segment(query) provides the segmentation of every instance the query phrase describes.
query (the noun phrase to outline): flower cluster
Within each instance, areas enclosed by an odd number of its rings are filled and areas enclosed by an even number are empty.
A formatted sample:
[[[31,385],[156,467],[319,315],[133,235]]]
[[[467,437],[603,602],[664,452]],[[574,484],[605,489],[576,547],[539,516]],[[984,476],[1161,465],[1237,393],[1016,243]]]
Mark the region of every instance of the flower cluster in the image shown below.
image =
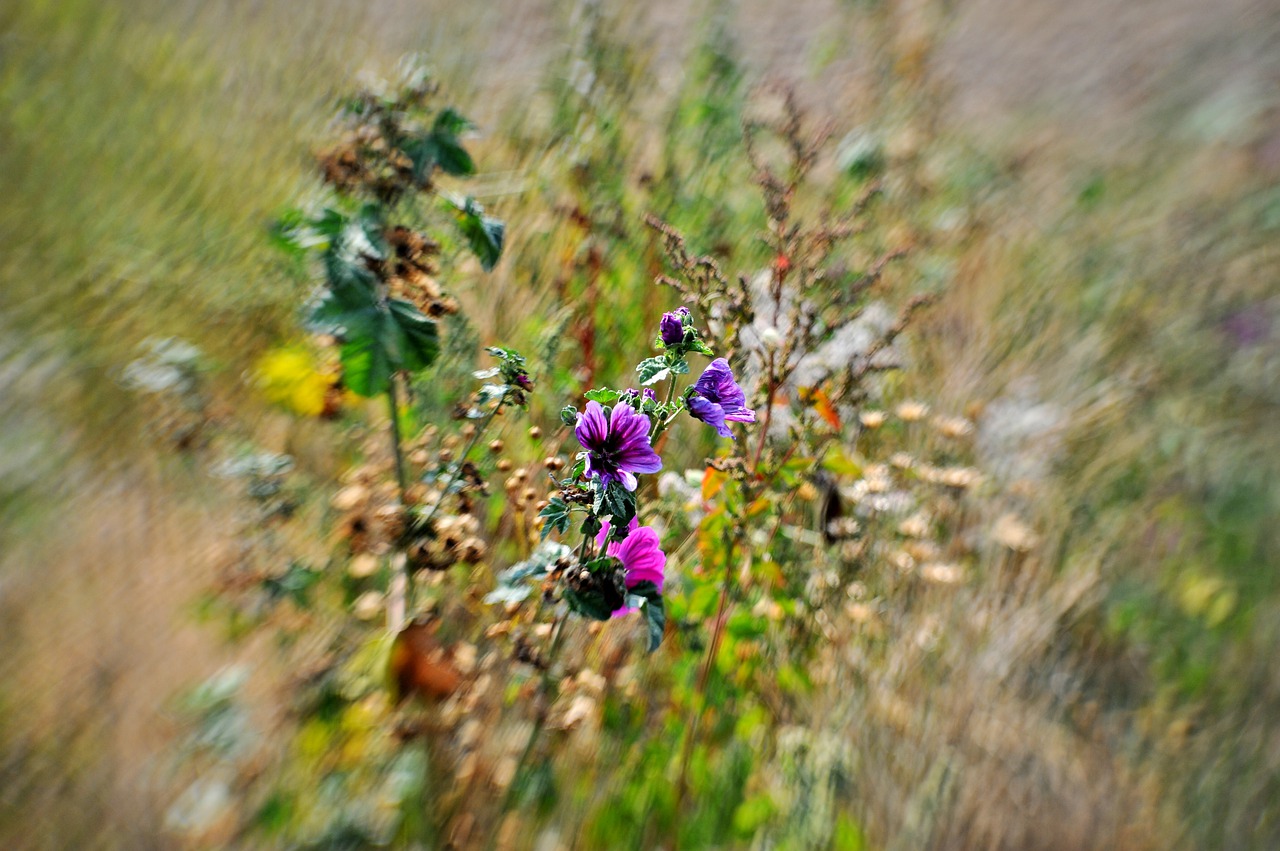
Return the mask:
[[[714,357],[685,306],[663,314],[654,345],[661,353],[637,364],[639,387],[621,390],[598,388],[587,392],[584,411],[568,405],[560,412],[563,423],[571,428],[582,449],[567,476],[557,481],[559,490],[542,511],[544,541],[532,557],[505,571],[491,599],[508,603],[526,598],[530,580],[551,580],[570,611],[599,621],[640,610],[648,622],[651,650],[659,644],[665,623],[662,598],[666,560],[657,529],[638,523],[638,476],[657,473],[664,467],[657,450],[659,438],[683,413],[714,428],[718,435],[733,438],[728,422],[753,423],[756,418],[726,359]],[[692,385],[677,393],[678,378],[690,372],[688,356],[695,353],[714,358]],[[578,531],[583,535],[576,553],[563,544],[544,540],[551,532],[568,535],[575,514],[583,514]],[[665,402],[653,387],[666,381]]]

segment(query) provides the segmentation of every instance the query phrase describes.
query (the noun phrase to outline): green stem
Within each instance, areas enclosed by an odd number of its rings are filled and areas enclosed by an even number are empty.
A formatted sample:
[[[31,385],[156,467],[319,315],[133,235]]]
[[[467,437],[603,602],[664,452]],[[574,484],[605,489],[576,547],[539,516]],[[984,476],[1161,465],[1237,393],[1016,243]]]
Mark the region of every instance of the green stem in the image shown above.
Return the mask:
[[[399,406],[397,376],[394,372],[390,377],[387,394],[391,424],[391,439],[400,501],[402,510],[408,509],[407,489],[408,481],[405,464],[400,426],[400,404]],[[412,609],[413,594],[412,571],[406,558],[403,565],[404,595],[404,612],[406,616]]]

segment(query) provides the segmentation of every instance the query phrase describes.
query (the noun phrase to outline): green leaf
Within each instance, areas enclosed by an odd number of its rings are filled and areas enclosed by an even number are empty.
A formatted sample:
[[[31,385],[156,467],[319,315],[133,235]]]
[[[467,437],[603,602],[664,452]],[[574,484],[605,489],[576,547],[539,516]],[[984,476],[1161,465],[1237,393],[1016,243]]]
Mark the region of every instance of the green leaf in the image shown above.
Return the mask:
[[[476,400],[479,404],[484,405],[503,399],[510,390],[510,386],[503,384],[485,384],[480,387],[476,394]]]
[[[430,177],[436,167],[452,176],[469,176],[475,173],[474,162],[457,137],[472,127],[471,122],[450,107],[439,113],[430,131],[405,141],[401,147],[412,163],[414,176],[419,181]]]
[[[499,574],[497,588],[485,597],[485,603],[517,602],[528,596],[531,591],[532,584],[546,577],[561,559],[566,559],[572,557],[572,550],[559,542],[543,541],[534,549],[529,558],[513,565]]]
[[[636,366],[636,370],[639,374],[642,386],[656,383],[670,376],[671,370],[664,358],[659,356],[646,359]]]
[[[597,499],[598,504],[594,513],[598,515],[605,514],[610,515],[612,528],[611,539],[620,541],[626,536],[629,523],[636,515],[637,505],[635,492],[627,490],[619,481],[611,481],[608,487],[598,494]]]
[[[604,593],[594,589],[579,591],[565,586],[563,593],[563,598],[572,611],[587,618],[599,621],[606,621],[611,619],[613,610],[606,601]]]
[[[594,515],[589,514],[585,517],[580,529],[581,533],[587,537],[594,537],[601,531],[603,523]]]
[[[550,499],[547,506],[538,514],[546,519],[541,531],[541,536],[544,540],[553,529],[563,535],[567,531],[570,521],[570,508],[568,504],[558,497]]]
[[[392,361],[397,368],[415,372],[430,366],[439,355],[439,339],[437,323],[419,311],[417,307],[408,301],[393,299],[387,302],[395,331],[393,338],[397,348],[392,352]]]
[[[309,322],[313,327],[339,336],[342,340],[340,351],[344,382],[353,392],[369,398],[387,390],[392,373],[397,370],[419,371],[434,362],[439,352],[438,330],[435,321],[425,316],[410,302],[393,299],[382,305],[372,291],[356,286],[345,286],[330,289],[312,311]]]
[[[675,362],[671,364],[670,369],[673,374],[687,374],[690,368],[687,360],[683,358],[679,358]]]
[[[436,161],[441,170],[453,176],[468,176],[474,174],[475,170],[474,162],[469,154],[462,146],[457,137],[473,127],[472,123],[452,108],[446,108],[437,117],[430,136],[436,147]]]
[[[505,238],[505,226],[502,221],[484,215],[483,208],[468,196],[462,203],[450,199],[458,211],[457,219],[459,228],[472,250],[486,271],[492,270],[500,258]]]
[[[646,620],[649,637],[648,651],[653,652],[661,643],[664,634],[666,619],[663,597],[655,584],[649,581],[643,581],[629,589],[628,606],[639,607]]]
[[[598,388],[587,391],[583,396],[589,401],[595,401],[602,404],[608,404],[620,398],[622,394],[620,392],[607,388]]]
[[[714,357],[715,353],[700,337],[696,337],[692,342],[687,342],[687,348],[691,351],[697,352],[709,357]]]

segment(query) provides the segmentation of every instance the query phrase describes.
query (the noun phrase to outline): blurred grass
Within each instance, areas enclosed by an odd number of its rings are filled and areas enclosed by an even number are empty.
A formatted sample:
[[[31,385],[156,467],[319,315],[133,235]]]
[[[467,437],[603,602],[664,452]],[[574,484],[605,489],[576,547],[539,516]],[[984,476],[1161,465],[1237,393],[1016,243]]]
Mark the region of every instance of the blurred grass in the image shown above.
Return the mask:
[[[106,757],[83,678],[38,669],[58,654],[89,654],[73,671],[102,680],[145,669],[103,699],[118,712],[141,712],[189,676],[187,666],[139,640],[126,622],[134,609],[181,610],[197,589],[226,508],[216,504],[194,521],[157,506],[180,492],[197,505],[206,496],[196,478],[156,474],[135,403],[114,380],[146,336],[175,335],[198,341],[219,367],[221,398],[254,412],[240,378],[260,351],[291,334],[300,285],[281,268],[262,234],[274,214],[312,191],[309,150],[325,136],[330,104],[362,67],[388,68],[403,51],[426,47],[458,103],[489,128],[480,159],[495,164],[486,202],[512,223],[510,255],[491,290],[461,292],[483,337],[547,344],[547,316],[564,323],[563,364],[547,385],[558,390],[621,368],[620,341],[646,341],[646,323],[667,302],[647,283],[658,263],[638,217],[651,208],[690,232],[698,246],[746,268],[762,259],[743,239],[755,210],[736,136],[749,85],[792,41],[766,47],[720,3],[698,26],[688,61],[633,10],[618,10],[601,37],[565,25],[569,11],[548,3],[527,17],[403,3],[351,4],[124,4],[69,0],[0,9],[0,234],[0,303],[4,541],[4,610],[35,606],[16,621],[4,683],[6,767],[45,766],[12,795],[27,811],[5,816],[8,835],[41,847],[112,847],[94,828],[134,755],[163,747],[163,735],[114,739]],[[1002,491],[972,509],[980,528],[1011,507],[1029,516],[1044,541],[1011,590],[1006,557],[984,550],[979,582],[962,597],[889,600],[899,641],[870,645],[877,664],[856,696],[834,687],[814,696],[813,723],[856,746],[861,766],[852,811],[877,842],[900,847],[1273,847],[1280,830],[1280,680],[1276,676],[1280,495],[1277,195],[1274,173],[1253,159],[1256,138],[1202,140],[1156,122],[1139,126],[1142,150],[1112,157],[1022,116],[1001,145],[942,128],[940,96],[911,75],[919,40],[892,3],[844,12],[886,39],[871,84],[818,55],[810,67],[823,101],[873,109],[855,120],[882,143],[889,168],[888,217],[920,247],[909,276],[948,284],[948,294],[917,338],[914,369],[900,387],[947,408],[1051,405],[1058,424],[1029,447],[1044,475],[1002,479]],[[156,841],[154,808],[169,792],[129,790],[136,826],[112,822],[126,848]],[[911,642],[918,627],[942,623],[957,639],[938,657]],[[123,508],[86,497],[93,488],[134,494]],[[84,619],[64,635],[47,635],[52,618]],[[63,826],[38,838],[25,833],[33,819]],[[38,709],[19,705],[25,688],[45,692]],[[207,525],[198,548],[183,537],[189,523]],[[589,229],[566,222],[573,207],[590,214]],[[179,629],[167,615],[146,622],[159,633]],[[983,459],[995,466],[1015,448],[1003,445]],[[581,87],[584,60],[595,62],[592,84]],[[56,725],[59,699],[77,707]],[[643,820],[647,801],[618,818]],[[191,651],[210,666],[220,654]]]

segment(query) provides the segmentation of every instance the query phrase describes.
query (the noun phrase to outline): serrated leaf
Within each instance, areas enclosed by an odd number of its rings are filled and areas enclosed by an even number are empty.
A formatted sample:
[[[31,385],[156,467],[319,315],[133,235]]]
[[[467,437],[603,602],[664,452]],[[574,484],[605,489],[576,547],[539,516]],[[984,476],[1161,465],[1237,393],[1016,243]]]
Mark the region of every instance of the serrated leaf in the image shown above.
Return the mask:
[[[674,362],[670,367],[672,374],[687,374],[690,369],[687,359],[681,358]]]
[[[436,147],[437,164],[445,173],[455,176],[468,176],[474,174],[475,170],[474,162],[457,137],[462,133],[472,128],[471,122],[451,108],[446,108],[437,116],[431,135]]]
[[[470,196],[460,203],[450,198],[458,212],[457,219],[459,228],[472,251],[480,261],[483,268],[488,272],[496,265],[502,253],[505,237],[505,225],[502,221],[485,215],[482,207]]]
[[[392,337],[395,347],[392,351],[392,361],[396,368],[415,372],[432,365],[439,354],[439,340],[437,323],[419,311],[417,307],[408,301],[392,299],[387,303],[395,332]]]
[[[621,482],[611,481],[609,487],[604,489],[598,500],[600,505],[594,513],[599,514],[606,514],[610,516],[612,529],[611,540],[621,540],[626,537],[630,520],[635,517],[637,508],[636,494],[622,486]]]
[[[392,373],[398,370],[418,371],[433,363],[439,352],[438,328],[435,321],[425,316],[410,302],[394,299],[381,305],[372,292],[353,286],[329,290],[311,313],[310,322],[313,327],[333,333],[341,338],[340,355],[345,385],[359,395],[371,397],[387,390]]]
[[[559,542],[543,541],[534,550],[526,560],[516,563],[498,575],[498,587],[485,598],[486,602],[494,603],[515,602],[527,597],[532,588],[531,584],[545,578],[560,559],[572,556],[572,550]],[[514,589],[525,589],[523,593]]]
[[[459,140],[458,135],[471,128],[471,123],[454,109],[448,108],[438,114],[431,130],[404,142],[401,147],[412,163],[415,179],[422,180],[430,177],[432,171],[437,168],[452,176],[469,176],[475,173],[474,162]]]
[[[663,357],[652,357],[644,360],[637,365],[636,370],[639,374],[641,385],[648,385],[656,383],[670,376],[671,371]]]
[[[545,508],[539,513],[540,517],[546,518],[541,531],[541,536],[544,540],[552,530],[556,531],[563,535],[568,530],[570,522],[570,506],[557,496],[550,500]]]
[[[628,605],[638,607],[646,620],[649,638],[648,651],[652,652],[660,646],[665,630],[666,616],[663,598],[657,586],[652,581],[643,581],[629,589]],[[633,599],[639,602],[632,602]]]
[[[709,357],[714,357],[715,353],[705,342],[699,339],[690,347],[691,352],[692,350]]]
[[[609,388],[598,388],[587,391],[583,397],[589,401],[595,401],[602,404],[608,404],[620,398],[622,394]]]
[[[580,615],[593,620],[606,621],[610,619],[613,611],[602,592],[594,590],[579,591],[566,587],[563,592],[563,598],[571,610]]]

